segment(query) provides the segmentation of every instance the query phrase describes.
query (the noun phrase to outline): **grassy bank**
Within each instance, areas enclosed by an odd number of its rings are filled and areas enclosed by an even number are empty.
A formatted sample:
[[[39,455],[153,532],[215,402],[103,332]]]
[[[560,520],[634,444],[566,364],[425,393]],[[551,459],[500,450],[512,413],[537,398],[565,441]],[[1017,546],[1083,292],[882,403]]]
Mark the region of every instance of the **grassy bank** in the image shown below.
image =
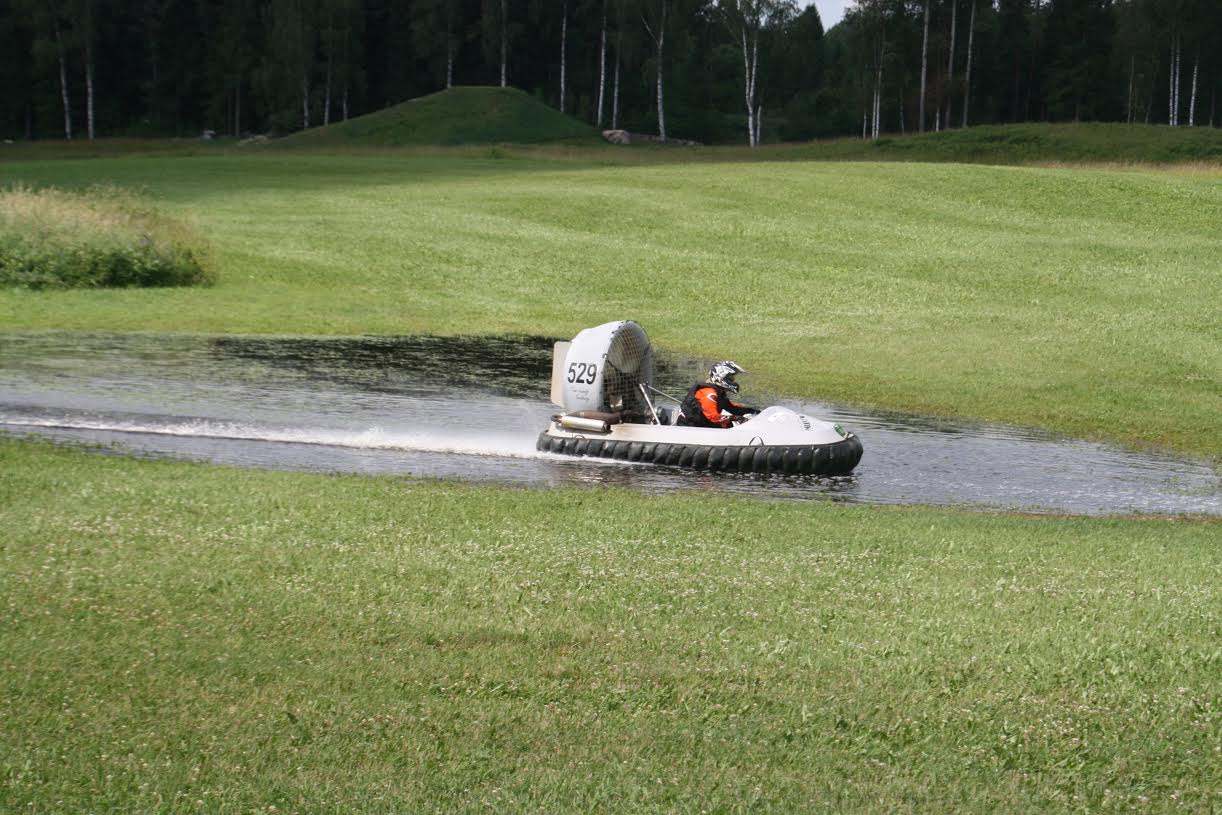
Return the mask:
[[[1222,163],[1222,129],[1202,127],[1190,128],[1094,123],[1060,124],[1031,123],[1026,124],[982,126],[906,136],[885,136],[877,140],[839,139],[799,146],[772,148],[814,159],[885,160],[1003,164],[1051,162],[1175,164],[1197,162]]]
[[[1080,810],[1205,811],[1218,806],[1220,559],[1216,523],[1038,519],[812,504],[775,504],[710,497],[651,498],[606,490],[518,491],[377,479],[284,474],[98,457],[38,445],[0,441],[0,717],[0,810],[9,811],[337,812],[342,811],[1021,811]]]
[[[378,155],[435,155],[453,158],[485,156],[493,144],[497,153],[509,156],[616,165],[782,161],[887,161],[972,163],[998,165],[1090,164],[1116,166],[1187,166],[1215,174],[1222,171],[1222,129],[1092,123],[991,125],[924,134],[888,135],[873,141],[853,137],[801,143],[767,144],[753,150],[742,145],[720,145],[691,148],[668,146],[614,146],[604,143],[593,129],[515,91],[487,88],[455,88],[453,95],[435,95],[326,127],[315,128],[261,145],[239,145],[235,139],[152,139],[48,140],[0,145],[0,162],[71,158],[236,155],[283,150]]]
[[[776,163],[602,167],[550,160],[264,154],[259,156],[6,164],[9,179],[66,185],[105,182],[147,189],[167,211],[189,217],[212,240],[219,254],[221,284],[208,290],[0,293],[0,323],[7,327],[272,333],[526,333],[568,337],[581,327],[628,316],[641,321],[657,342],[673,350],[735,358],[757,372],[756,384],[791,394],[933,414],[973,416],[1222,456],[1222,324],[1216,311],[1222,295],[1222,176],[909,164]]]
[[[0,287],[47,289],[207,285],[216,281],[210,255],[200,236],[182,222],[167,218],[130,193],[114,188],[93,188],[84,192],[68,192],[52,189],[35,190],[21,185],[0,190]]]

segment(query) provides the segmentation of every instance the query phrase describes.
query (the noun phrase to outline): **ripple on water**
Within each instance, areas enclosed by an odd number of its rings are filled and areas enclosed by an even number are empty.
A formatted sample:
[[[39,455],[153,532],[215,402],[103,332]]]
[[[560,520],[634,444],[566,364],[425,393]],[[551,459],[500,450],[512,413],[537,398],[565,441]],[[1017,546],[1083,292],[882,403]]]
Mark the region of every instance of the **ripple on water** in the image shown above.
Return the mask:
[[[866,455],[853,476],[833,479],[698,473],[663,467],[551,456],[534,451],[534,440],[554,410],[548,401],[552,339],[536,337],[473,337],[269,338],[55,332],[0,335],[0,432],[111,444],[124,453],[298,470],[417,475],[528,485],[609,484],[651,492],[692,490],[765,495],[776,498],[947,505],[1079,514],[1194,513],[1222,516],[1222,481],[1207,463],[1168,455],[1131,453],[1111,446],[1002,426],[895,415],[871,415],[834,405],[781,399],[777,402],[849,427],[863,439]],[[661,389],[680,394],[704,371],[701,362],[660,354],[657,381]]]

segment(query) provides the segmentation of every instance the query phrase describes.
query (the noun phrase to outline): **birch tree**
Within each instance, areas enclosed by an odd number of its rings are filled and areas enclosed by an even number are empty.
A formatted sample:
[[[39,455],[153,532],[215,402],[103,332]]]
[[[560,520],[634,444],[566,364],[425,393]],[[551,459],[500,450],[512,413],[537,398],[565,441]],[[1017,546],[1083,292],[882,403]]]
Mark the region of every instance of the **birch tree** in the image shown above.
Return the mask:
[[[561,7],[561,29],[559,109],[564,114],[566,107],[566,79],[567,57],[567,44],[568,0],[562,0]]]
[[[95,137],[95,94],[94,73],[95,5],[94,0],[69,0],[68,11],[73,39],[80,45],[83,58],[86,111],[86,127],[87,137],[93,141]]]
[[[966,128],[968,124],[968,117],[971,92],[971,80],[976,12],[976,7],[979,0],[970,0],[971,6],[967,47],[967,52],[963,100],[962,127]]]
[[[951,0],[951,18],[948,55],[947,76],[947,96],[945,114],[945,128],[950,130],[953,102],[953,94],[951,90],[954,77],[954,64],[956,33],[957,10],[958,4],[957,0]]]
[[[607,20],[607,10],[608,0],[601,0],[601,20],[599,42],[599,52],[598,85],[596,97],[596,115],[595,119],[596,127],[601,129],[603,124],[604,98],[606,83]]]
[[[757,98],[760,36],[765,27],[779,19],[783,19],[796,14],[796,8],[793,3],[785,0],[719,0],[718,7],[722,17],[740,46],[743,62],[744,84],[744,99],[747,116],[748,143],[753,147],[759,143],[761,105]]]
[[[926,121],[925,112],[927,81],[928,41],[930,13],[930,0],[925,0],[924,7],[924,18],[922,46],[919,104],[919,132],[924,134]]]
[[[642,21],[655,46],[656,68],[656,97],[659,139],[666,143],[663,70],[666,27],[669,0],[648,0],[642,13]]]
[[[447,89],[452,88],[456,45],[455,29],[457,16],[456,5],[457,0],[417,0],[412,21],[412,42],[414,50],[427,61],[437,82]]]
[[[500,0],[500,87],[504,88],[507,87],[507,62],[508,40],[508,17],[507,0]]]
[[[621,60],[623,49],[623,36],[625,25],[625,0],[613,0],[616,12],[616,34],[611,121],[611,129],[619,129],[619,124],[620,78]]]
[[[50,1],[42,10],[45,19],[51,30],[59,76],[60,98],[62,109],[65,140],[72,140],[73,132],[72,111],[68,81],[67,58],[67,50],[65,46],[65,38],[59,4]]]

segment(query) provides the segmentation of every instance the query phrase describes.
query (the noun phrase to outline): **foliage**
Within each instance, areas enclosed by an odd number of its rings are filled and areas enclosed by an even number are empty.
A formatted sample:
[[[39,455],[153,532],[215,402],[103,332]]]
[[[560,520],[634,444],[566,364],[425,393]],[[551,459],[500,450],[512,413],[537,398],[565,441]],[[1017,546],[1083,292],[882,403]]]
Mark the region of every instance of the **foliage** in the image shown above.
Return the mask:
[[[88,105],[82,91],[89,64],[98,133],[110,136],[282,133],[345,120],[444,89],[450,57],[456,85],[493,85],[500,81],[501,0],[158,0],[55,3],[15,0],[0,7],[0,138],[60,138],[71,125],[79,138]],[[1212,0],[997,0],[930,0],[926,131],[959,125],[966,105],[970,123],[1057,121],[1187,122],[1195,101],[1194,124],[1218,125],[1217,93],[1222,74],[1222,5]],[[724,24],[719,8],[773,9],[761,34],[756,94],[765,142],[861,133],[881,63],[880,130],[889,133],[917,132],[925,0],[855,0],[844,20],[826,32],[813,4],[802,10],[779,0],[666,0],[668,28],[663,66],[668,126],[672,135],[712,143],[745,143],[744,73],[740,37]],[[604,14],[607,20],[607,95],[619,65],[618,125],[637,131],[654,130],[655,50],[642,22],[642,0],[504,1],[509,83],[558,108],[561,29],[567,31],[567,110],[589,123],[595,120]],[[972,79],[967,82],[968,34],[973,8]],[[1168,110],[1175,87],[1181,103],[1177,117]],[[1180,65],[1178,87],[1172,80],[1172,65]]]
[[[152,190],[170,213],[190,213],[216,247],[226,275],[213,289],[149,293],[101,292],[67,299],[27,292],[0,293],[0,324],[17,328],[89,327],[102,329],[314,334],[525,333],[562,337],[611,318],[641,320],[656,342],[676,351],[736,358],[758,373],[753,385],[792,395],[940,415],[978,417],[1222,456],[1222,361],[1216,304],[1222,301],[1222,177],[1216,168],[1195,173],[916,164],[773,162],[675,163],[671,150],[574,152],[590,160],[554,160],[555,150],[467,149],[455,153],[324,155],[278,151],[258,155],[6,163],[6,175],[42,184],[79,184],[98,179]],[[641,165],[598,166],[602,156],[627,156]]]
[[[406,145],[449,145],[491,143],[531,144],[552,142],[597,143],[600,137],[593,127],[560,113],[517,89],[493,87],[466,87],[446,90],[341,123],[300,132],[280,140],[280,144],[295,146],[357,146],[390,147]]]
[[[1216,523],[1007,517],[944,511],[762,502],[697,495],[654,498],[608,490],[515,490],[383,479],[278,473],[102,457],[35,444],[0,441],[0,717],[0,809],[5,811],[140,812],[677,812],[1207,810],[1216,806],[1220,597],[1222,574]]]
[[[81,194],[51,189],[34,189],[19,185],[0,192],[0,286],[17,286],[33,289],[117,287],[154,287],[210,284],[215,281],[208,253],[197,235],[183,223],[155,213],[131,195],[113,187],[95,187]]]

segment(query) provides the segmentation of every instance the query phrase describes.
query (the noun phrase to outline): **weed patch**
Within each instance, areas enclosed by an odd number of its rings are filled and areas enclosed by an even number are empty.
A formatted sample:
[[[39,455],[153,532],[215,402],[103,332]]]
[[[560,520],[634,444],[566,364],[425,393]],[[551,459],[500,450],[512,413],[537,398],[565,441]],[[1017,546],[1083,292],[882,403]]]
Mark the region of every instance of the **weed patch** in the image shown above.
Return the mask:
[[[113,188],[96,187],[82,193],[18,186],[0,192],[0,286],[46,289],[179,286],[209,284],[215,280],[206,246],[184,223],[158,214],[130,194]]]

